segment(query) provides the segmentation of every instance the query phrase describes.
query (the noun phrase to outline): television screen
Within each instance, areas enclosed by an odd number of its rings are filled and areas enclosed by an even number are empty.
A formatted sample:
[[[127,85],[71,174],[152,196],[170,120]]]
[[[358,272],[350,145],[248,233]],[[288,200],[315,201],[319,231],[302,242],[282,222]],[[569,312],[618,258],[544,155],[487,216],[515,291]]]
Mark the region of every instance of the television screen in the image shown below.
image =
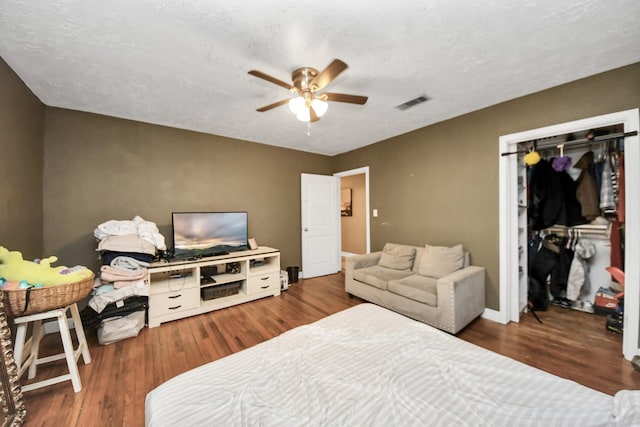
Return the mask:
[[[172,218],[174,249],[174,258],[195,258],[220,255],[236,251],[248,250],[248,212],[172,212]]]

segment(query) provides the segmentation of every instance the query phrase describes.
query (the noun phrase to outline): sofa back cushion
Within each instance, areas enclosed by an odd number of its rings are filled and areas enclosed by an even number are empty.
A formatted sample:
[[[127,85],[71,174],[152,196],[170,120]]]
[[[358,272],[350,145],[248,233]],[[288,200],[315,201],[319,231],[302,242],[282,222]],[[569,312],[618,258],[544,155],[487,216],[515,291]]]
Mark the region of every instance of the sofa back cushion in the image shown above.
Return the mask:
[[[457,245],[453,247],[432,246],[426,245],[419,260],[418,271],[420,275],[439,279],[457,270],[463,268],[465,261],[465,254],[462,245]]]
[[[412,269],[415,257],[415,248],[410,246],[390,243],[386,243],[382,251],[378,265],[384,267],[396,270],[408,270]]]
[[[416,247],[416,251],[413,269],[412,270],[414,273],[419,274],[420,260],[421,262],[423,251],[424,253],[425,247]],[[469,252],[465,251],[464,252],[464,256],[463,267],[461,268],[465,268],[471,265],[470,260],[470,256]]]

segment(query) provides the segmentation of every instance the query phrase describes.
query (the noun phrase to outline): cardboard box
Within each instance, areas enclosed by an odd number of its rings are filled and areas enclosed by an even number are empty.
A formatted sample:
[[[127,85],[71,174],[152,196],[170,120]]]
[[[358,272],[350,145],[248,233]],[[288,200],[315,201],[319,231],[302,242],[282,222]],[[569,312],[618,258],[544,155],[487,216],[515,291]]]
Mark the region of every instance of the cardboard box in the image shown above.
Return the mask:
[[[608,296],[599,295],[599,293],[597,293],[595,297],[595,305],[604,308],[612,309],[616,309],[618,305],[618,299],[614,297]]]

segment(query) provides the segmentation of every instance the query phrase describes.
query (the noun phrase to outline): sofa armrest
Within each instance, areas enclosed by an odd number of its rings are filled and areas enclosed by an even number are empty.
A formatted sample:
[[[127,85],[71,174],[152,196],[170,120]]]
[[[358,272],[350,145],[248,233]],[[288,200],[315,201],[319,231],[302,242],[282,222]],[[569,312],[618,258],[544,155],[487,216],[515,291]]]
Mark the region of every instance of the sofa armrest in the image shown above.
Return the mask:
[[[375,252],[373,253],[353,256],[345,258],[345,289],[349,294],[353,294],[355,288],[357,287],[353,278],[354,270],[355,270],[375,265],[377,265],[381,256],[382,252]]]
[[[382,252],[375,252],[369,254],[352,256],[345,259],[345,270],[348,270],[350,268],[353,270],[367,267],[377,265],[380,259]]]
[[[439,279],[437,283],[438,305],[442,310],[440,322],[445,330],[451,333],[455,334],[483,312],[485,308],[485,290],[486,272],[485,268],[477,266],[471,266],[461,269]]]

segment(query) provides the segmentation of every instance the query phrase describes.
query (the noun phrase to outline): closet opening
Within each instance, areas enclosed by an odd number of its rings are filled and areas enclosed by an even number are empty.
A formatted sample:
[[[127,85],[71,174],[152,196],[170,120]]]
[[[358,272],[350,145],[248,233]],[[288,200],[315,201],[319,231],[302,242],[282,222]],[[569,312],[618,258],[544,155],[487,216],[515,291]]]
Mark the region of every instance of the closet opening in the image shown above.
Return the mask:
[[[638,287],[638,260],[640,236],[636,217],[640,216],[638,194],[640,159],[638,144],[638,109],[500,137],[501,160],[500,229],[501,268],[500,313],[504,322],[517,321],[525,313],[542,311],[553,305],[569,310],[588,312],[602,317],[602,327],[623,334],[623,353],[627,360],[640,353]]]
[[[622,333],[623,288],[624,281],[611,274],[609,270],[624,271],[624,252],[625,234],[624,135],[621,124],[527,141],[518,143],[518,168],[519,206],[522,226],[527,228],[520,241],[523,246],[521,257],[522,280],[526,281],[527,289],[526,311],[546,310],[549,304],[564,308],[607,316],[606,325],[611,332]]]

